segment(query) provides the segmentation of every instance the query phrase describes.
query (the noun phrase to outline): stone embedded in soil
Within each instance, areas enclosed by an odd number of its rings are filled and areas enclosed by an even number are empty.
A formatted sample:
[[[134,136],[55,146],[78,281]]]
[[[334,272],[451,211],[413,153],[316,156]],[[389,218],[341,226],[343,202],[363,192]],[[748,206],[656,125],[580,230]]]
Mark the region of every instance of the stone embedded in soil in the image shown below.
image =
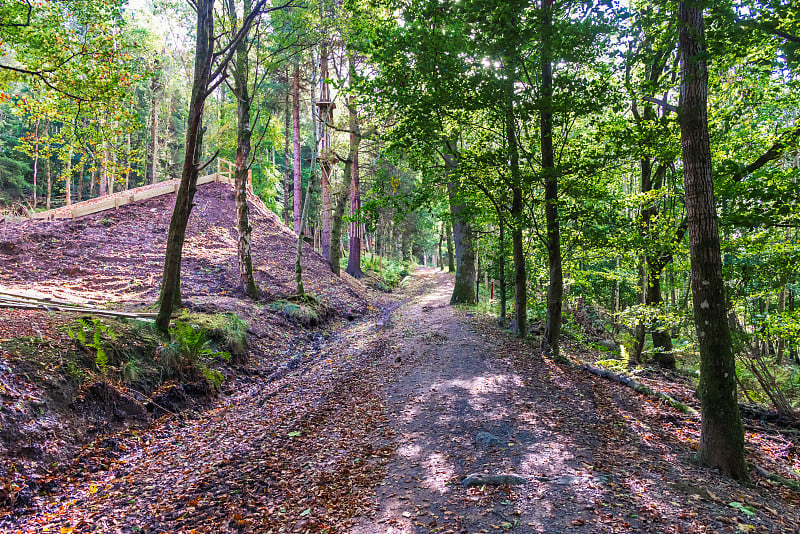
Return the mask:
[[[469,474],[462,482],[462,484],[465,488],[483,486],[521,485],[527,483],[526,479],[518,475],[509,473],[493,475],[477,473]]]
[[[486,448],[494,446],[499,446],[503,445],[503,441],[495,435],[488,432],[479,432],[475,437],[475,441],[478,446],[482,448]]]

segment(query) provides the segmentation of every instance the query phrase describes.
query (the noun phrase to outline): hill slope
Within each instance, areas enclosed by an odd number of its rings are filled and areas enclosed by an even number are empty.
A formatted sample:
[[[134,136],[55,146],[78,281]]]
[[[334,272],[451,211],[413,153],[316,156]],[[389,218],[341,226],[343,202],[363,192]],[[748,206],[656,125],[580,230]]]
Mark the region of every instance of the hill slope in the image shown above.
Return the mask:
[[[167,195],[74,220],[47,222],[31,220],[12,225],[0,226],[0,285],[10,289],[23,290],[35,289],[52,296],[79,302],[145,304],[152,304],[158,296],[168,229],[176,195]],[[236,251],[235,204],[233,188],[227,184],[211,183],[198,188],[187,232],[182,271],[182,290],[189,307],[210,304],[225,307],[224,298],[239,296]],[[294,291],[294,269],[296,236],[257,199],[251,196],[250,201],[255,277],[267,301],[287,296]],[[334,276],[321,256],[304,244],[304,283],[307,291],[322,299],[337,312],[362,314],[367,306],[360,285]]]

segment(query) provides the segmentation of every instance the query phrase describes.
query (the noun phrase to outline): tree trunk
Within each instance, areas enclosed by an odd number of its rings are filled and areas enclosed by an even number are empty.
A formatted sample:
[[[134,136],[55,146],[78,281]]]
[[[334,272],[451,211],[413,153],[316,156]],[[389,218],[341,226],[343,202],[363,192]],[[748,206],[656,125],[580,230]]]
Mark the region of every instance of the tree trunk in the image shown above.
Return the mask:
[[[210,81],[214,42],[213,18],[214,14],[214,0],[197,0],[196,5],[197,20],[196,33],[196,45],[194,75],[187,124],[185,154],[180,185],[176,197],[175,206],[171,219],[167,240],[164,269],[160,293],[160,305],[156,323],[157,329],[167,333],[173,308],[180,305],[180,273],[182,258],[182,250],[196,186],[201,153],[203,109]]]
[[[290,79],[288,68],[286,72],[287,87],[284,104],[284,117],[285,121],[284,144],[284,175],[283,179],[284,197],[283,216],[284,224],[290,226],[290,213],[292,213],[292,201],[293,197],[292,192],[292,167],[289,163],[290,159],[290,141],[292,138],[291,131],[292,117],[292,108],[290,108],[290,104],[292,92],[288,87],[289,77]]]
[[[68,150],[67,160],[65,163],[66,167],[65,172],[65,201],[67,206],[70,206],[72,202],[71,195],[72,197],[72,185],[71,181],[73,148],[71,146]]]
[[[93,159],[93,163],[91,175],[90,180],[90,184],[88,197],[91,198],[93,197],[95,185],[97,184],[98,170],[98,163],[94,157]]]
[[[294,151],[293,168],[293,180],[294,192],[293,203],[294,227],[295,233],[299,236],[302,230],[301,222],[303,205],[302,200],[301,156],[300,135],[300,116],[299,112],[300,104],[300,67],[298,62],[295,66],[292,81],[292,90],[293,100],[292,109],[293,131],[293,147]]]
[[[51,210],[52,183],[51,164],[51,159],[50,154],[48,149],[47,156],[45,161],[46,171],[47,186],[46,187],[46,210]]]
[[[159,73],[159,61],[155,60],[154,75],[151,82],[151,99],[150,122],[151,152],[151,183],[154,184],[158,182],[158,160],[159,156],[158,135],[158,118],[159,95],[161,87],[161,83]]]
[[[544,176],[545,215],[547,228],[546,243],[548,255],[549,275],[549,286],[547,296],[546,327],[541,347],[542,353],[556,358],[559,353],[559,342],[563,288],[563,280],[558,207],[558,179],[555,168],[552,134],[552,54],[551,50],[552,16],[552,0],[542,0],[543,18],[541,56],[541,91],[542,109],[540,119],[542,169]]]
[[[80,202],[82,201],[82,191],[84,183],[85,164],[87,156],[86,154],[81,154],[81,162],[78,181],[77,190],[77,201]]]
[[[505,223],[499,209],[498,210],[499,232],[499,276],[500,308],[500,320],[503,325],[504,323],[507,310],[506,311],[507,304],[505,272]]]
[[[332,254],[331,249],[336,247],[332,243],[332,224],[331,191],[330,177],[331,173],[331,164],[323,159],[320,166],[321,170],[320,181],[321,193],[320,222],[321,226],[320,241],[320,245],[321,255],[332,265]]]
[[[460,198],[456,184],[449,181],[449,174],[455,170],[456,162],[452,150],[445,154],[445,168],[452,220],[453,236],[455,247],[455,282],[450,304],[476,304],[475,283],[475,254],[472,231],[472,226],[468,214],[467,206],[464,200]]]
[[[509,83],[506,89],[506,139],[508,144],[512,181],[511,189],[512,195],[511,220],[512,224],[512,244],[514,271],[515,300],[514,302],[515,312],[513,324],[513,332],[520,337],[525,337],[527,333],[527,280],[523,236],[523,210],[522,177],[519,165],[519,157],[516,133],[516,123],[513,98],[515,74],[509,71],[505,74]],[[507,69],[511,69],[511,61],[507,60]]]
[[[452,223],[449,221],[447,221],[445,233],[446,239],[446,248],[448,259],[448,272],[455,272],[455,258],[453,240],[453,232]]]
[[[352,179],[350,190],[351,194],[350,199],[350,214],[351,218],[350,241],[348,260],[348,265],[345,272],[358,279],[364,276],[361,266],[362,230],[363,226],[358,220],[358,216],[360,208],[360,187],[359,164],[358,152],[356,151],[353,156]]]
[[[108,194],[107,186],[108,182],[108,156],[107,141],[104,140],[102,146],[102,155],[103,159],[102,164],[102,170],[98,172],[98,178],[99,182],[98,187],[98,196],[100,197],[104,196]]]
[[[126,136],[126,160],[125,183],[125,190],[128,190],[130,187],[131,163],[131,135],[130,130]]]
[[[348,199],[348,195],[353,177],[353,169],[355,165],[357,171],[357,156],[361,139],[359,130],[357,113],[355,108],[356,104],[354,99],[351,95],[348,102],[349,112],[350,147],[343,174],[343,182],[331,221],[330,248],[330,259],[329,263],[334,274],[340,275],[340,245],[342,229],[342,223],[344,212]],[[352,74],[355,68],[351,57],[350,62],[350,69]],[[360,257],[360,251],[355,254]]]
[[[35,144],[34,151],[33,174],[33,207],[34,211],[37,207],[38,201],[38,195],[37,188],[38,190],[37,177],[38,172],[39,152],[39,131],[40,119],[37,119],[35,127]]]
[[[442,246],[444,238],[445,225],[443,221],[441,227],[439,236],[440,238],[438,244],[438,265],[441,271],[444,271],[444,266]]]
[[[247,199],[248,179],[250,164],[251,140],[252,133],[250,121],[250,114],[252,99],[248,89],[248,46],[246,38],[242,38],[236,46],[236,54],[232,70],[233,78],[233,92],[237,99],[237,141],[235,177],[238,240],[237,245],[240,284],[246,295],[255,300],[259,299],[259,289],[254,279],[251,249],[251,226],[249,222],[249,207]],[[229,0],[229,12],[233,28],[237,27],[236,7],[233,0]],[[252,5],[251,0],[243,0],[243,17],[246,18],[250,13]]]
[[[719,235],[712,172],[712,164],[707,119],[707,86],[708,80],[702,3],[681,1],[678,8],[681,81],[679,105],[681,138],[691,263],[694,316],[701,361],[701,373],[698,391],[702,406],[702,425],[698,457],[702,464],[719,469],[737,480],[746,481],[748,476],[744,455],[744,435],[736,396],[735,367],[731,338],[726,315]]]

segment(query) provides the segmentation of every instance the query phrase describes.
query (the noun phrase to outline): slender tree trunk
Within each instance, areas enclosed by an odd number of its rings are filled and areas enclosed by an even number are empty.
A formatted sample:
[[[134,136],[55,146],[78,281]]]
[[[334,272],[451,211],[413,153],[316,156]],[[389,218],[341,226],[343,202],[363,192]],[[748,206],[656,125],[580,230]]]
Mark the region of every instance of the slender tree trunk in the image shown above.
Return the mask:
[[[300,68],[299,63],[295,63],[292,81],[292,90],[293,100],[292,109],[293,131],[293,153],[294,157],[293,164],[294,208],[293,212],[294,218],[294,227],[295,233],[299,236],[302,231],[301,221],[303,204],[302,199],[301,155],[300,136]]]
[[[102,155],[103,159],[102,164],[102,170],[98,172],[98,178],[99,182],[98,187],[98,196],[102,197],[108,194],[108,188],[107,190],[108,180],[108,176],[109,172],[108,167],[109,163],[108,156],[107,141],[104,140],[102,146]]]
[[[512,179],[512,206],[511,210],[513,263],[514,263],[515,311],[513,326],[514,333],[520,337],[525,337],[527,332],[527,279],[523,238],[523,210],[522,177],[519,165],[519,157],[516,133],[516,123],[513,98],[514,88],[513,82],[516,77],[513,72],[507,72],[506,77],[509,82],[506,92],[506,139],[508,144]],[[511,70],[511,63],[509,59],[507,68]]]
[[[331,221],[330,248],[329,252],[330,256],[329,263],[334,274],[340,275],[340,245],[343,217],[353,176],[353,167],[357,165],[357,155],[361,139],[359,131],[357,114],[355,108],[356,104],[354,98],[350,97],[348,105],[349,111],[350,147],[344,170],[342,187],[336,203],[335,209]],[[350,71],[354,71],[354,66],[351,57],[350,62]]]
[[[440,237],[438,244],[438,265],[441,271],[445,270],[444,269],[444,265],[443,252],[442,248],[444,237],[445,225],[443,221],[440,230],[439,238]]]
[[[238,234],[237,249],[240,284],[246,295],[255,300],[259,299],[259,290],[254,278],[251,248],[251,226],[249,220],[249,208],[247,195],[252,133],[250,121],[252,98],[248,89],[248,41],[243,37],[236,46],[236,53],[232,70],[233,78],[233,92],[237,99],[237,144],[235,168],[235,182]],[[238,27],[235,0],[229,0],[229,12],[233,28]],[[250,13],[252,6],[251,0],[243,0],[243,17],[246,18]]]
[[[558,205],[558,177],[555,170],[552,127],[552,56],[550,39],[552,34],[552,0],[542,0],[543,20],[541,54],[541,92],[542,108],[540,120],[542,164],[544,179],[544,193],[547,234],[546,239],[550,279],[547,297],[546,326],[541,348],[544,354],[557,357],[559,353],[559,342],[563,289],[563,280]]]
[[[125,185],[124,187],[126,191],[130,188],[131,163],[131,134],[129,130],[126,136],[126,158],[125,181]]]
[[[505,222],[499,209],[498,210],[499,232],[499,276],[500,308],[500,320],[501,324],[504,324],[507,311],[506,279],[505,269],[506,265],[505,248]]]
[[[39,131],[40,119],[37,119],[35,126],[35,144],[34,151],[33,174],[33,208],[36,209],[38,202],[38,187],[37,180],[39,156],[40,155],[39,150],[40,143],[39,142]]]
[[[46,191],[46,211],[51,209],[52,186],[51,159],[49,151],[48,149],[47,156],[45,161],[46,171],[47,186]]]
[[[197,20],[196,33],[196,45],[194,75],[187,124],[185,154],[181,180],[177,194],[168,234],[160,296],[160,306],[156,322],[157,329],[167,333],[173,308],[180,305],[180,274],[182,258],[182,250],[196,186],[200,161],[202,137],[202,115],[210,81],[214,42],[214,0],[197,0],[196,5]]]
[[[446,224],[445,237],[446,235],[446,248],[448,260],[448,272],[455,272],[455,257],[453,239],[453,232],[452,223],[448,220]]]
[[[701,361],[701,372],[698,390],[702,406],[702,425],[698,457],[701,463],[720,470],[738,480],[748,480],[748,475],[744,455],[744,435],[736,396],[735,367],[731,338],[726,316],[722,267],[707,119],[707,89],[708,77],[702,3],[681,1],[678,8],[678,18],[680,31],[679,48],[681,60],[680,125],[691,263],[694,315]]]
[[[290,106],[292,92],[289,88],[288,83],[290,79],[289,70],[286,70],[287,87],[284,104],[284,118],[285,122],[284,141],[284,173],[283,180],[284,196],[283,217],[284,223],[289,227],[293,203],[292,186],[293,168],[290,164],[290,142],[292,138],[291,132],[292,116],[292,109]]]
[[[307,226],[308,208],[309,208],[312,186],[314,180],[318,154],[317,153],[318,144],[317,133],[317,127],[316,100],[313,89],[311,93],[312,125],[313,137],[312,150],[312,154],[309,179],[307,184],[306,193],[299,219],[295,219],[295,225],[299,225],[301,229]],[[302,279],[302,247],[304,239],[302,233],[298,235],[295,268],[295,277],[297,293],[298,296],[304,298],[305,294]],[[316,83],[317,73],[315,65],[313,70],[312,81],[312,88]],[[302,196],[296,193],[295,198],[295,207]],[[295,189],[297,186],[297,182],[295,182]]]
[[[82,192],[84,184],[85,163],[87,155],[82,153],[81,158],[81,162],[78,181],[77,192],[77,201],[80,202],[82,201]]]
[[[91,198],[94,196],[94,190],[98,180],[97,178],[99,173],[98,170],[98,163],[95,158],[93,164],[92,171],[90,177],[90,182],[89,193],[88,197]]]
[[[352,181],[350,190],[351,194],[350,199],[350,214],[351,218],[350,233],[350,243],[348,259],[347,273],[356,278],[362,278],[364,274],[361,267],[362,231],[363,225],[358,222],[357,218],[360,208],[360,188],[359,163],[358,150],[353,155]]]
[[[70,206],[72,202],[72,184],[71,180],[72,168],[72,162],[73,150],[71,146],[68,151],[65,173],[65,197],[66,205]]]
[[[159,65],[157,60],[154,71],[156,73],[153,78],[151,84],[150,136],[151,138],[151,183],[154,184],[158,182],[159,162],[159,144],[158,139],[159,117],[158,110],[161,85],[160,78],[158,71]]]

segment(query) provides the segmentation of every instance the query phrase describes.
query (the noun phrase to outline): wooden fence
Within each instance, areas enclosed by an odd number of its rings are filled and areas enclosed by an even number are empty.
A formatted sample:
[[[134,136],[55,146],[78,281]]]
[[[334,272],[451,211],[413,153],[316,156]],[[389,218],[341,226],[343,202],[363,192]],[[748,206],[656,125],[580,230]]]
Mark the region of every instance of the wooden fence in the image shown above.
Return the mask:
[[[176,179],[117,192],[112,194],[33,214],[30,218],[52,221],[58,219],[73,219],[112,209],[116,209],[127,204],[177,192],[181,181]],[[233,162],[217,158],[217,169],[215,173],[198,178],[197,186],[212,182],[234,184],[235,166]],[[248,172],[248,186],[252,191],[252,171]]]

